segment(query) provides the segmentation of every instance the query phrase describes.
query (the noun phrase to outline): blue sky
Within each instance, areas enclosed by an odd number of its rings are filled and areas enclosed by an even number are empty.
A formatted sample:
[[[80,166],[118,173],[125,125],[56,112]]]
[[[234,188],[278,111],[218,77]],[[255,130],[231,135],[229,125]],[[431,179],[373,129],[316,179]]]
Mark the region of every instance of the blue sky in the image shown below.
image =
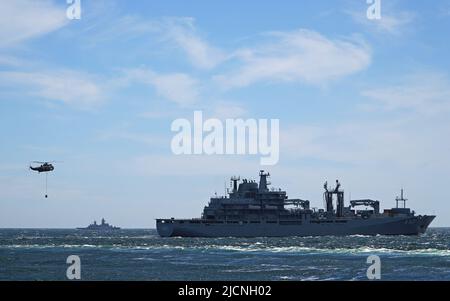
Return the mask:
[[[450,1],[381,1],[381,20],[366,19],[366,1],[184,1],[81,1],[81,20],[66,19],[66,1],[18,1],[0,2],[0,227],[77,227],[103,217],[123,227],[153,227],[156,217],[197,217],[210,196],[222,193],[230,175],[255,178],[260,168],[258,156],[174,156],[170,149],[172,121],[177,118],[192,119],[194,110],[202,110],[207,118],[280,118],[280,160],[276,166],[263,167],[271,172],[274,186],[286,189],[289,196],[310,199],[314,207],[322,207],[322,183],[340,178],[347,197],[381,199],[383,208],[392,207],[401,187],[405,188],[411,207],[419,213],[438,214],[433,226],[450,226],[450,205],[445,192],[450,174],[450,74],[449,43]],[[49,175],[49,199],[43,198],[44,176],[31,173],[27,168],[32,160],[59,160],[55,171]]]

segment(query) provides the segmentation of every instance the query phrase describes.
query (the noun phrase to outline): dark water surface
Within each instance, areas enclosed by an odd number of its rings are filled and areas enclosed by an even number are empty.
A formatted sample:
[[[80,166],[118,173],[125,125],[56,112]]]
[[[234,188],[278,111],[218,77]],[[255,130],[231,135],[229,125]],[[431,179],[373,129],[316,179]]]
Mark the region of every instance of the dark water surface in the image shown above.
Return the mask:
[[[160,238],[155,230],[131,229],[104,233],[65,229],[0,229],[0,280],[66,280],[66,260],[69,255],[78,255],[81,260],[81,276],[83,280],[365,280],[368,266],[366,260],[369,255],[379,255],[381,260],[381,276],[383,280],[450,280],[450,228],[431,228],[423,236],[374,236],[258,238]]]

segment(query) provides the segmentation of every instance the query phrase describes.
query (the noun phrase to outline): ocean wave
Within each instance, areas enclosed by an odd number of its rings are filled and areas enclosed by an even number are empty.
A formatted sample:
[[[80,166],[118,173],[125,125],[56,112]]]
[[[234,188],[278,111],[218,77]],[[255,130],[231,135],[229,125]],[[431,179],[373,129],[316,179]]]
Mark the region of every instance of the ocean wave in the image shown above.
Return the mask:
[[[203,244],[199,245],[189,244],[184,245],[160,244],[129,245],[123,244],[96,244],[92,243],[78,244],[58,244],[54,243],[44,244],[13,244],[0,246],[0,248],[13,249],[36,249],[59,248],[69,249],[70,248],[99,248],[120,251],[159,251],[157,250],[196,252],[194,251],[205,252],[230,252],[253,253],[269,253],[274,254],[283,253],[293,255],[313,255],[317,254],[342,255],[347,255],[386,254],[394,256],[400,255],[421,256],[450,256],[450,249],[442,248],[443,249],[432,248],[402,249],[398,248],[366,246],[350,247],[340,247],[336,248],[330,247],[285,246],[277,246],[267,245],[261,242],[238,245],[214,244]]]
[[[111,246],[102,245],[86,244],[13,244],[11,245],[4,245],[0,246],[0,249],[23,249],[39,249],[58,248],[110,248]]]
[[[391,248],[377,248],[369,246],[365,246],[354,248],[322,248],[298,246],[289,246],[281,247],[258,245],[239,246],[233,245],[180,246],[172,245],[144,245],[140,246],[112,245],[78,244],[64,244],[60,245],[54,244],[15,244],[11,245],[4,245],[0,248],[10,248],[14,249],[21,248],[32,248],[36,249],[53,248],[103,248],[115,250],[157,250],[161,249],[165,250],[188,251],[221,251],[259,253],[279,253],[302,254],[312,255],[315,254],[377,254],[406,255],[423,255],[446,256],[450,256],[450,249],[440,249],[430,248],[406,250]]]
[[[216,250],[221,251],[250,252],[286,253],[315,254],[313,253],[328,254],[366,254],[368,253],[373,254],[382,253],[380,254],[405,255],[427,255],[450,256],[450,250],[446,249],[436,249],[432,248],[420,249],[406,250],[390,248],[376,248],[368,246],[364,246],[355,248],[321,248],[298,246],[277,247],[251,246],[242,247],[244,246],[226,245],[211,245],[205,246],[189,247],[184,249],[203,249],[212,251]],[[166,248],[170,248],[169,246],[165,246]]]

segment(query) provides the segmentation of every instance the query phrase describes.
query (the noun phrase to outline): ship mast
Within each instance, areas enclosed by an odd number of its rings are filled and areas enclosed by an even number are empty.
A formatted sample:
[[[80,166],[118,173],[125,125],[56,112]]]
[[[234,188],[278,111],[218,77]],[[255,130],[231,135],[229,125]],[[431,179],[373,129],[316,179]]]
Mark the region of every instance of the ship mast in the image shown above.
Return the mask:
[[[403,191],[404,191],[402,187],[401,191],[401,195],[400,199],[397,195],[396,200],[396,208],[399,208],[399,202],[403,202],[403,208],[406,208],[406,204],[407,198],[406,200],[403,196]]]

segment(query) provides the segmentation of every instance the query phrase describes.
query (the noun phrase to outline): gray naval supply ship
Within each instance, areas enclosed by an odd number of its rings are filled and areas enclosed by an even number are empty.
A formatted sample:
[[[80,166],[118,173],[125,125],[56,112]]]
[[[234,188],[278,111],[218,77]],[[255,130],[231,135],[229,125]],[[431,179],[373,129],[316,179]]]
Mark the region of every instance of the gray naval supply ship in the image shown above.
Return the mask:
[[[270,175],[261,170],[259,184],[254,181],[244,179],[239,183],[240,179],[236,177],[231,178],[232,184],[231,191],[228,191],[228,197],[211,197],[209,204],[204,208],[202,218],[184,219],[157,219],[156,224],[159,235],[163,237],[177,236],[192,237],[265,237],[298,236],[345,235],[417,235],[424,232],[436,216],[430,215],[417,215],[406,206],[406,200],[403,196],[403,188],[400,197],[396,198],[396,208],[386,209],[380,214],[380,203],[376,200],[367,199],[351,200],[349,206],[344,206],[344,191],[340,189],[340,183],[336,180],[335,188],[330,189],[325,181],[323,194],[325,209],[311,209],[309,200],[289,199],[285,192],[280,189],[269,189],[267,179]]]

